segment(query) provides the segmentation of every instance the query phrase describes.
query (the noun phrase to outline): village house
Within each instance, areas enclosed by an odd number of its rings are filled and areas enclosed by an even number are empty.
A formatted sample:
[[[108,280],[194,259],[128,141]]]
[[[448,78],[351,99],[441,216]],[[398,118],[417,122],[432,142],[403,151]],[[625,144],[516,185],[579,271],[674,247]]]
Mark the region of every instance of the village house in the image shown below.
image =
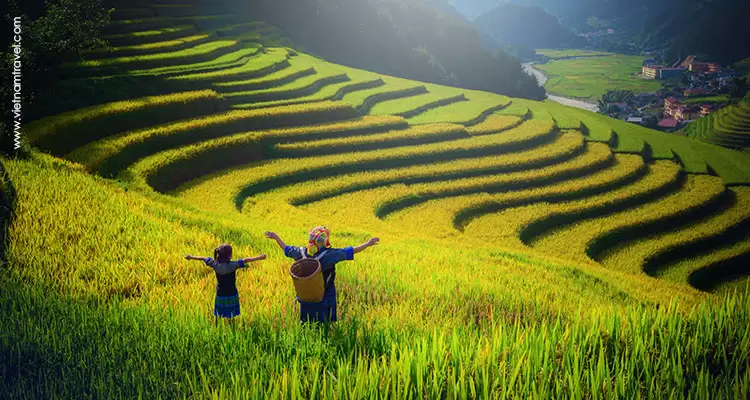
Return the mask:
[[[658,126],[664,130],[668,131],[672,131],[677,127],[678,123],[678,121],[673,119],[662,119],[662,120],[658,122]]]
[[[643,117],[635,116],[629,116],[626,121],[630,123],[639,124],[639,125],[643,124]]]
[[[658,80],[667,79],[673,77],[678,76],[683,73],[684,69],[682,68],[673,68],[655,65],[649,65],[645,66],[642,66],[642,76],[647,79],[660,79]]]
[[[686,69],[690,72],[698,74],[709,73],[717,73],[721,71],[721,67],[719,64],[712,62],[700,62],[696,60],[694,55],[689,55],[680,65],[681,67]]]
[[[664,102],[664,119],[673,119],[677,121],[694,120],[701,114],[697,108],[688,106],[683,104],[673,97],[668,97]]]

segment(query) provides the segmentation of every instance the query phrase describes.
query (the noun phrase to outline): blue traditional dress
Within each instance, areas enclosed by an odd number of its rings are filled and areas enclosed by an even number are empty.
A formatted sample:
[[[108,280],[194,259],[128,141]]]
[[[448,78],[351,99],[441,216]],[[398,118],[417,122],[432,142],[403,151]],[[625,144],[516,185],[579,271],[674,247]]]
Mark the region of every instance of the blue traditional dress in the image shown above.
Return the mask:
[[[352,246],[343,248],[323,248],[314,257],[320,262],[325,284],[324,296],[322,302],[316,303],[302,301],[297,298],[297,300],[300,304],[300,320],[303,322],[313,321],[320,322],[333,322],[337,321],[337,304],[335,282],[335,267],[338,262],[348,260],[354,260],[354,251]],[[296,260],[303,258],[303,253],[307,258],[312,258],[304,247],[297,247],[287,246],[285,249],[285,255]]]
[[[204,263],[215,271],[217,281],[215,302],[214,309],[214,315],[218,317],[228,318],[232,318],[240,315],[240,305],[238,293],[236,285],[236,269],[245,268],[245,264],[241,260],[224,263],[219,263],[215,260],[208,258]]]

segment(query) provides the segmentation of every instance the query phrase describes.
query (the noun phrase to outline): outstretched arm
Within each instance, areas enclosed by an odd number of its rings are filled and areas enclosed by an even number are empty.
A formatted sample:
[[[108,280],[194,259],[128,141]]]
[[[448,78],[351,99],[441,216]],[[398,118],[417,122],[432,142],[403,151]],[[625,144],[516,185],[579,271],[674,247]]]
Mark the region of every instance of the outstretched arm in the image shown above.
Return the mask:
[[[366,242],[360,245],[353,247],[353,251],[355,254],[360,252],[371,246],[376,246],[379,242],[379,238],[375,237],[373,237]]]
[[[246,263],[263,260],[266,259],[266,255],[265,254],[261,254],[255,257],[243,258],[238,261],[241,261],[243,264]]]
[[[209,257],[196,256],[186,255],[184,258],[188,260],[196,260],[203,261],[205,262],[208,258]]]
[[[265,233],[265,237],[275,240],[279,247],[283,250],[285,250],[287,246],[281,238],[275,232],[267,231]]]

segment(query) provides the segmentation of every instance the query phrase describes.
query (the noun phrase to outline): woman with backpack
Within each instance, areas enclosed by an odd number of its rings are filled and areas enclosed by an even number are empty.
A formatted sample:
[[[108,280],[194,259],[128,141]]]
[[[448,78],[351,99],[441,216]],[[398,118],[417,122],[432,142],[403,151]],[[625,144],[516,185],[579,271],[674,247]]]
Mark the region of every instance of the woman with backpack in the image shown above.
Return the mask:
[[[279,247],[284,250],[285,256],[298,260],[304,257],[311,257],[316,259],[320,262],[325,287],[323,301],[319,304],[304,302],[300,300],[300,318],[302,322],[311,321],[324,321],[333,322],[337,321],[337,312],[335,280],[335,267],[338,262],[354,259],[354,255],[369,247],[379,244],[379,238],[374,237],[360,245],[341,248],[332,248],[330,242],[330,232],[326,226],[318,226],[309,231],[307,245],[300,247],[288,246],[276,233],[268,231],[264,233],[267,238],[275,240]]]

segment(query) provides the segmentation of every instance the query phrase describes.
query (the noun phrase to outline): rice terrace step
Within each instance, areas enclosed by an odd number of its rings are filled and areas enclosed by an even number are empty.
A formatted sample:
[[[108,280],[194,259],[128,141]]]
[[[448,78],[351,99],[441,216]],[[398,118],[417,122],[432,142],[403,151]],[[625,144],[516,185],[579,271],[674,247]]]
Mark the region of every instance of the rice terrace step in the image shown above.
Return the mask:
[[[323,37],[344,49],[356,38],[325,36],[326,26],[306,33],[303,21],[315,13],[351,12],[351,21],[330,22],[372,31],[373,42],[410,38],[390,34],[405,11],[429,5],[386,5],[363,1],[303,2],[280,11],[278,3],[225,0],[103,0],[110,19],[100,33],[102,44],[62,61],[54,91],[35,99],[34,120],[23,120],[23,152],[0,156],[0,213],[3,222],[0,299],[0,397],[431,398],[746,398],[750,392],[750,262],[750,105],[747,98],[688,125],[683,135],[669,134],[566,105],[484,91],[454,77],[443,57],[470,57],[458,45],[453,55],[431,53],[433,43],[407,53],[415,60],[429,59],[435,79],[422,81],[397,76],[396,59],[366,69],[332,61],[341,50],[319,51],[296,44]],[[338,321],[300,324],[287,258],[314,254],[323,245],[340,261],[334,275],[322,260],[320,273],[332,277]],[[583,48],[539,51],[557,64],[592,56],[610,62],[625,56]],[[391,24],[370,25],[369,7],[388,7]],[[238,297],[218,295],[228,266]],[[212,304],[237,311],[229,321],[208,314]],[[414,36],[422,23],[449,23],[414,11]],[[453,27],[459,40],[461,29],[474,29],[468,19]],[[329,245],[318,244],[320,232],[330,232]],[[461,13],[468,5],[452,1]]]

